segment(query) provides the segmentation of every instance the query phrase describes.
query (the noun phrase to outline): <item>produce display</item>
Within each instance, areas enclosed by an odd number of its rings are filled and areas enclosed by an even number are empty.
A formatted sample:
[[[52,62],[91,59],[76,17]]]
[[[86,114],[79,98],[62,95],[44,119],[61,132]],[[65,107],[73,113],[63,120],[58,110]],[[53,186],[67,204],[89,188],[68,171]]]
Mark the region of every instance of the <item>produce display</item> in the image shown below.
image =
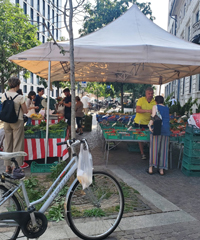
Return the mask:
[[[36,114],[31,114],[30,117],[31,118],[34,120],[42,120],[44,118],[42,114],[38,114],[34,113]]]
[[[170,137],[172,141],[184,142],[183,141],[183,137],[184,139],[187,123],[187,118],[174,118],[170,120],[170,129],[171,133]]]
[[[25,138],[45,138],[46,136],[46,122],[44,121],[40,121],[42,122],[38,125],[29,125],[25,126]],[[59,123],[55,124],[49,125],[49,138],[61,138],[66,136],[67,123],[63,120],[62,119]]]

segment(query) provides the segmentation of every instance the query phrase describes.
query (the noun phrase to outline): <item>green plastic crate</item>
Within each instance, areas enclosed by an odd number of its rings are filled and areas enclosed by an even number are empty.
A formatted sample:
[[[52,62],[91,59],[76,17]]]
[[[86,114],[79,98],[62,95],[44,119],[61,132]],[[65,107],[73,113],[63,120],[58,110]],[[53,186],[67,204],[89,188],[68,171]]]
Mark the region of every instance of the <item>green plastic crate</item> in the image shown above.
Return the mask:
[[[187,176],[198,177],[200,177],[200,170],[188,170],[184,167],[182,165],[181,169],[182,173]]]
[[[108,139],[119,139],[119,135],[118,134],[108,133],[107,133],[105,138]]]
[[[36,138],[41,138],[41,131],[37,131],[31,134],[31,133],[26,134],[28,133],[24,133],[24,137],[25,139]]]
[[[200,164],[190,164],[184,161],[183,160],[182,165],[183,167],[188,170],[199,170],[200,172]]]
[[[139,144],[137,143],[129,143],[131,144],[127,144],[127,148],[129,152],[135,152],[140,153]],[[146,154],[147,153],[149,152],[149,147],[146,145],[144,145],[143,150]]]
[[[184,154],[183,155],[183,161],[189,164],[200,164],[200,157],[190,157]]]
[[[62,129],[55,132],[49,132],[48,137],[49,138],[65,138],[66,137],[67,129],[65,128],[66,129]],[[46,131],[41,131],[41,138],[46,138]]]
[[[184,146],[184,150],[183,153],[189,157],[200,157],[200,149],[197,149],[187,148],[187,146]]]
[[[200,129],[192,125],[187,125],[186,128],[186,133],[187,133],[195,135],[199,135],[200,137]]]
[[[185,135],[181,136],[178,136],[178,142],[180,143],[184,143],[185,137]]]
[[[31,167],[31,173],[47,173],[51,172],[52,167],[56,166],[58,163],[59,162],[55,162],[50,164],[39,164],[35,162],[32,162]]]
[[[138,140],[143,140],[150,141],[150,135],[149,131],[143,131],[143,133],[141,134],[133,134],[135,135],[135,139]]]
[[[200,135],[195,135],[190,133],[186,133],[185,135],[185,139],[189,140],[190,141],[199,141],[200,143]]]
[[[184,141],[184,146],[188,147],[186,148],[195,149],[200,149],[200,142],[196,141],[189,140],[185,138]]]

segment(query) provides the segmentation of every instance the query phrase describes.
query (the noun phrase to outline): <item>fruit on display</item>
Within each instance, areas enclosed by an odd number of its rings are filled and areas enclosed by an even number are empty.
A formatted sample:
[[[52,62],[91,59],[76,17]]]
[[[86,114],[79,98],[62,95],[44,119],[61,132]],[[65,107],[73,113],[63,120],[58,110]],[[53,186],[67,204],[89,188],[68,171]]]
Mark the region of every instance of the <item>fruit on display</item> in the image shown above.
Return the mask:
[[[34,120],[42,120],[43,118],[43,114],[42,116],[39,112],[39,114],[31,114],[30,117],[31,118]]]

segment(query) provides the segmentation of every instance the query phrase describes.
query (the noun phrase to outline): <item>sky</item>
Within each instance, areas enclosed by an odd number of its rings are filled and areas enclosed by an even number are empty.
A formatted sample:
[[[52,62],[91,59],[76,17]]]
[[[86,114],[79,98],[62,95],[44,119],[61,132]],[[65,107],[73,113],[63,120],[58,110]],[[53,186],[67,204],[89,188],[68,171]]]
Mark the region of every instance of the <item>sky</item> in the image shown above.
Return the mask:
[[[169,0],[147,0],[149,1],[143,0],[137,0],[137,2],[151,2],[152,15],[157,19],[154,20],[154,24],[155,23],[159,26],[165,30],[167,30],[168,14],[168,4]],[[73,22],[74,38],[78,38],[79,36],[78,31],[81,27],[83,25],[74,23]],[[67,36],[64,38],[68,39],[68,34],[64,28],[61,35],[63,36]]]

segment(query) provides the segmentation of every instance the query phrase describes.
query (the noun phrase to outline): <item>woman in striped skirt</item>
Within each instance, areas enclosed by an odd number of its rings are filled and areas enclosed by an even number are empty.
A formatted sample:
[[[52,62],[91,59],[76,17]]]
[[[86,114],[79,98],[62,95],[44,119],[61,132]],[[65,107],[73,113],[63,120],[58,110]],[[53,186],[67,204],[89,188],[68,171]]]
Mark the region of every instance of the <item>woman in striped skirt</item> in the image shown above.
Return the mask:
[[[156,135],[150,134],[150,150],[149,165],[149,169],[146,171],[150,174],[153,174],[153,167],[157,168],[158,166],[159,170],[159,174],[164,176],[164,169],[167,170],[168,168],[168,155],[169,139],[170,133],[169,112],[169,108],[163,105],[165,99],[161,96],[156,96],[155,99],[157,105],[153,106],[152,111],[152,118],[155,116],[156,112],[156,106],[162,117],[162,120],[161,135]],[[149,127],[149,131],[153,132],[152,126],[153,124],[153,120],[150,120]]]

